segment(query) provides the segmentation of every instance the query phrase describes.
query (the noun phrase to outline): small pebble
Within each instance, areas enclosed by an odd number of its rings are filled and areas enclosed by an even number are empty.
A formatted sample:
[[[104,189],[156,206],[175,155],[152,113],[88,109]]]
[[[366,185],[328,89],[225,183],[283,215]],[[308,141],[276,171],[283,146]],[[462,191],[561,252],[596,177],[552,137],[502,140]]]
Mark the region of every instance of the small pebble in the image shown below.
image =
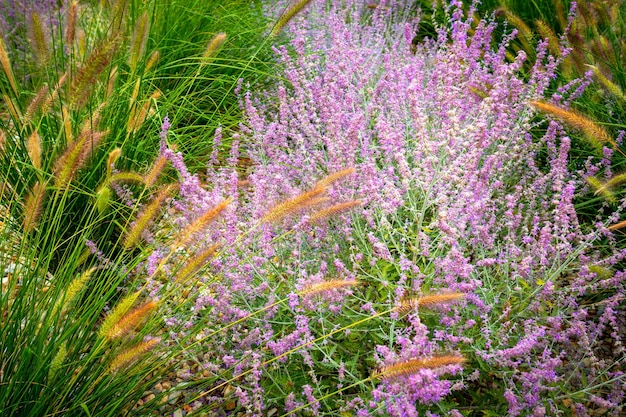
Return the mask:
[[[175,391],[171,393],[170,393],[168,397],[168,400],[169,404],[174,404],[178,398],[181,394],[179,391]]]

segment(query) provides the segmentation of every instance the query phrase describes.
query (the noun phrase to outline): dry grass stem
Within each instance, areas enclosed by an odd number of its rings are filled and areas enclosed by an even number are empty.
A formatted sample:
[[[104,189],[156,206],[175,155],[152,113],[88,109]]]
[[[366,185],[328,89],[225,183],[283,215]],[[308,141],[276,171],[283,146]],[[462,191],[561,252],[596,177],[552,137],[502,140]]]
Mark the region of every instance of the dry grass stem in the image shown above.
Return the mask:
[[[625,227],[626,227],[626,220],[625,220],[609,226],[608,229],[609,230],[613,231],[621,229]]]
[[[119,354],[111,363],[109,367],[109,372],[115,372],[128,365],[140,358],[140,356],[151,350],[160,343],[160,338],[154,338],[147,341],[141,342],[135,346],[124,351]]]
[[[434,369],[441,368],[445,366],[456,365],[462,365],[466,361],[464,357],[460,355],[442,355],[426,358],[417,358],[411,359],[391,365],[380,368],[374,372],[373,378],[380,379],[387,381],[403,377],[408,377],[424,369]]]
[[[604,128],[603,128],[590,119],[573,111],[564,109],[548,103],[537,101],[531,101],[529,104],[541,111],[547,114],[558,118],[564,123],[582,132],[589,141],[591,143],[600,148],[606,143],[611,144],[615,149],[617,145]]]

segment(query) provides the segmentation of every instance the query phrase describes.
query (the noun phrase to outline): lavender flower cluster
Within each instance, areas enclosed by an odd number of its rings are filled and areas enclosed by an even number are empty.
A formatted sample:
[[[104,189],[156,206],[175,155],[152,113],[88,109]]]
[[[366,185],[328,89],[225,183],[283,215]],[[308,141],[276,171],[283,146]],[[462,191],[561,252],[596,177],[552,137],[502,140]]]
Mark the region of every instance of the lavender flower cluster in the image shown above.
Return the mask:
[[[205,335],[225,329],[207,341],[203,367],[215,373],[226,372],[238,376],[237,401],[251,415],[260,415],[277,403],[287,412],[321,415],[330,409],[352,411],[358,416],[379,415],[404,416],[433,415],[436,409],[458,417],[468,397],[463,391],[498,389],[509,415],[556,415],[567,412],[590,416],[599,410],[620,416],[626,388],[624,340],[626,279],[617,266],[626,253],[615,245],[603,221],[590,228],[579,223],[573,201],[584,190],[584,179],[602,166],[591,161],[583,173],[568,170],[569,138],[558,122],[539,123],[527,101],[544,99],[560,61],[547,53],[547,43],[539,43],[534,70],[525,79],[519,74],[526,56],[521,52],[509,63],[505,52],[514,32],[493,49],[493,22],[473,23],[473,10],[466,16],[459,1],[452,1],[448,9],[451,25],[411,51],[411,43],[418,21],[402,1],[382,1],[372,9],[357,1],[313,3],[288,26],[289,45],[275,49],[284,73],[274,90],[241,93],[247,120],[225,166],[208,168],[209,187],[187,171],[181,156],[163,145],[162,152],[181,175],[180,194],[172,205],[174,226],[183,228],[227,198],[233,199],[220,222],[213,223],[195,242],[198,251],[220,242],[220,254],[211,261],[210,270],[190,286],[194,299],[193,313],[176,311],[166,322],[171,325],[187,321],[189,328],[210,316]],[[362,217],[343,213],[327,222],[309,224],[307,211],[269,223],[263,217],[279,203],[313,189],[322,178],[350,166],[356,173],[328,187],[325,205],[360,199]],[[440,352],[462,352],[468,362],[439,370],[425,369],[371,385],[361,362],[380,367]],[[393,309],[407,298],[431,291],[464,292],[466,302],[445,306],[435,320],[414,312],[403,318]],[[305,297],[306,289],[328,279],[360,280],[376,291],[338,288],[315,297]],[[244,185],[237,173],[240,142],[254,166]],[[580,91],[574,83],[549,100],[570,102]],[[166,258],[166,249],[153,252],[152,265]],[[532,139],[532,128],[546,130],[541,140]],[[284,381],[291,389],[273,388],[270,381]],[[601,238],[610,243],[600,250]],[[338,393],[327,399],[328,390]]]

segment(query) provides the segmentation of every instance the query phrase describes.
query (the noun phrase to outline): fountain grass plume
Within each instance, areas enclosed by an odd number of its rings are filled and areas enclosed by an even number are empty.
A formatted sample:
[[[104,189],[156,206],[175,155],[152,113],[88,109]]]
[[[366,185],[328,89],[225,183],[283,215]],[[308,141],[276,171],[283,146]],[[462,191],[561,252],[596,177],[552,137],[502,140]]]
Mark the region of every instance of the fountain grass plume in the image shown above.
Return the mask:
[[[406,313],[413,311],[418,311],[422,308],[429,309],[434,309],[440,306],[456,302],[464,298],[466,294],[457,292],[453,292],[449,293],[441,293],[426,295],[414,298],[408,298],[402,301],[402,302],[397,308],[398,311]]]
[[[327,191],[322,187],[316,187],[292,198],[277,204],[270,209],[263,217],[261,221],[263,223],[274,223],[279,221],[289,215],[295,213],[309,205],[313,201]]]
[[[312,0],[299,0],[288,8],[279,18],[274,24],[270,32],[269,37],[274,38],[278,36],[278,35],[291,20],[309,4]]]
[[[42,213],[46,191],[46,183],[40,181],[36,181],[28,193],[24,202],[23,217],[24,215],[23,224],[23,229],[25,233],[30,232],[35,229],[40,219]]]
[[[103,41],[98,45],[80,68],[69,87],[68,102],[73,109],[81,109],[86,103],[90,94],[94,87],[99,76],[106,70],[118,48],[121,41],[121,34],[118,32]]]
[[[50,58],[50,50],[49,41],[46,36],[42,21],[38,13],[33,12],[30,17],[30,23],[29,32],[31,45],[38,64],[42,68],[46,66]]]
[[[378,368],[373,375],[375,379],[379,379],[387,381],[410,376],[424,369],[437,369],[452,365],[463,365],[467,360],[461,355],[436,355],[431,357],[415,358],[398,362],[394,364]]]
[[[74,0],[70,3],[67,13],[67,18],[65,32],[65,42],[68,47],[72,48],[74,44],[76,32],[77,10],[78,6],[78,2]]]
[[[19,92],[12,69],[10,60],[5,45],[4,40],[0,36],[0,64],[2,67],[4,73],[7,78],[15,96],[19,96]]]
[[[157,301],[149,301],[135,308],[111,324],[110,329],[103,333],[103,337],[108,340],[113,340],[122,337],[135,329],[152,314],[153,311],[157,309],[158,305]]]
[[[200,216],[197,218],[181,231],[179,235],[175,238],[172,246],[175,250],[180,247],[184,247],[188,245],[192,237],[199,232],[204,229],[210,224],[217,219],[220,214],[228,207],[232,200],[230,199],[225,199],[214,207],[207,210]]]
[[[30,158],[32,164],[36,169],[40,170],[42,167],[42,148],[41,139],[36,129],[35,128],[29,136],[26,144],[27,152]]]
[[[166,199],[177,189],[177,185],[173,184],[169,184],[162,187],[154,197],[138,215],[135,221],[129,226],[124,238],[123,247],[127,250],[135,246],[139,241],[142,234],[156,217]]]
[[[144,12],[137,21],[132,35],[130,45],[129,47],[128,62],[131,72],[135,72],[138,63],[145,53],[149,32],[149,20],[147,12]]]
[[[100,326],[98,333],[99,336],[104,339],[112,332],[115,326],[127,313],[135,303],[141,294],[141,291],[137,291],[130,293],[120,300],[106,317]]]
[[[161,341],[159,338],[153,338],[146,341],[142,341],[134,346],[123,351],[118,354],[109,365],[108,370],[112,373],[119,371],[125,367],[140,359],[143,355],[156,347]]]
[[[584,133],[586,139],[597,148],[601,149],[606,144],[610,144],[614,149],[618,146],[605,129],[587,117],[580,114],[572,110],[568,110],[552,104],[541,101],[530,101],[529,104],[546,114],[556,117],[569,126],[578,130]]]
[[[189,278],[193,276],[193,274],[199,270],[214,258],[214,256],[220,246],[217,244],[210,246],[196,254],[192,258],[188,260],[182,268],[175,274],[176,278],[176,282],[183,284],[186,283]]]
[[[322,221],[330,218],[338,214],[346,212],[354,208],[362,205],[362,200],[354,200],[336,204],[326,208],[316,211],[312,213],[308,220],[308,224],[316,224]]]

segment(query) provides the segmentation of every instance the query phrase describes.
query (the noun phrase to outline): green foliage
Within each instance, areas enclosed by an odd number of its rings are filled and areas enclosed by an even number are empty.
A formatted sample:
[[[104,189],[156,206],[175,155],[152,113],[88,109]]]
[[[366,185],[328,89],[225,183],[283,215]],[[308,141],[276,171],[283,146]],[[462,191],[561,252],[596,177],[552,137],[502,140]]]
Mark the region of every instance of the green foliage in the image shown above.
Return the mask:
[[[126,293],[142,289],[145,283],[131,281],[127,272],[145,260],[150,251],[121,250],[126,227],[137,217],[140,207],[127,207],[116,198],[112,186],[126,184],[148,202],[160,184],[171,180],[148,167],[158,151],[158,125],[165,114],[187,128],[185,136],[194,140],[177,143],[180,149],[193,152],[193,168],[205,165],[215,129],[221,125],[226,138],[236,129],[242,117],[233,91],[242,76],[251,82],[262,82],[270,71],[263,35],[266,29],[258,1],[252,8],[249,2],[134,1],[70,3],[54,13],[59,26],[45,26],[36,15],[30,50],[19,53],[2,42],[0,81],[0,186],[2,201],[0,220],[0,270],[3,280],[0,295],[0,336],[3,340],[0,358],[0,401],[4,415],[19,416],[67,415],[112,416],[155,413],[165,392],[137,409],[133,406],[183,357],[181,349],[160,344],[162,320],[151,311],[156,305],[149,304],[144,316],[140,306],[150,299],[143,293],[117,321],[126,321],[127,327],[118,328],[120,336],[110,341],[100,330],[106,311],[114,308]],[[219,32],[227,33],[227,42],[208,59],[202,55],[210,41]],[[89,239],[101,242],[103,254],[93,255],[85,245]]]

